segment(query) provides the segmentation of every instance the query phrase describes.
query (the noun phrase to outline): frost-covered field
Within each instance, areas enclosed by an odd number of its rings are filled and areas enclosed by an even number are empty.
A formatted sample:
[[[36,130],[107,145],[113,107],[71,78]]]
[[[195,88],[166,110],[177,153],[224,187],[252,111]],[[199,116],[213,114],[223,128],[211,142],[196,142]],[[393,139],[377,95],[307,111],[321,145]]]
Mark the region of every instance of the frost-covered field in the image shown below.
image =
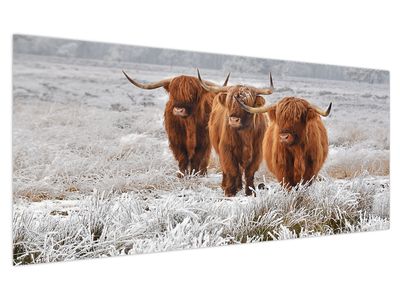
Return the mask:
[[[257,191],[257,197],[245,197],[243,191],[233,198],[225,198],[220,187],[221,176],[217,157],[213,154],[208,177],[176,178],[177,165],[169,150],[163,126],[163,110],[167,97],[163,89],[147,91],[133,87],[123,76],[120,69],[125,68],[134,78],[150,81],[185,73],[193,76],[196,70],[171,67],[22,55],[14,55],[13,148],[13,220],[14,264],[60,261],[221,245],[384,229],[389,227],[389,85],[323,80],[274,76],[276,92],[266,100],[274,102],[285,96],[293,95],[306,98],[323,108],[333,101],[333,112],[325,121],[330,140],[330,151],[319,180],[307,189],[300,187],[297,191],[287,192],[269,174],[264,164],[256,174],[256,183],[264,182],[267,188]],[[267,78],[232,73],[231,82],[263,86]],[[221,82],[226,74],[212,70],[201,70],[204,78]]]

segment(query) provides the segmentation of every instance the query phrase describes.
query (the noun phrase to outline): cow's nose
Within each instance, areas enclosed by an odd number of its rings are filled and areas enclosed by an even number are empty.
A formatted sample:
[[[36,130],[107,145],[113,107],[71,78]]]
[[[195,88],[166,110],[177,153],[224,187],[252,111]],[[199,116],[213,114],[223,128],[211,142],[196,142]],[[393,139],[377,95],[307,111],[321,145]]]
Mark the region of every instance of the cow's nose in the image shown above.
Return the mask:
[[[188,115],[186,109],[183,107],[174,107],[173,109],[173,113],[174,115],[183,117]]]
[[[236,117],[230,117],[229,119],[231,124],[240,124],[240,118]]]
[[[289,137],[289,134],[280,134],[280,139],[283,143],[284,142],[288,141]]]

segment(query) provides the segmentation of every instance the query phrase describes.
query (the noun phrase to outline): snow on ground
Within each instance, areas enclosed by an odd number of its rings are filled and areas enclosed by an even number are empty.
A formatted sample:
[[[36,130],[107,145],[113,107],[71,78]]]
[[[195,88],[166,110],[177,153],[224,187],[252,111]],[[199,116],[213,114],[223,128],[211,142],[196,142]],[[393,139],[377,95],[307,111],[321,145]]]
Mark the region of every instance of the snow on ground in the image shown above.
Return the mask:
[[[285,96],[300,96],[324,108],[333,101],[332,115],[324,120],[330,139],[330,153],[318,180],[309,188],[300,187],[297,191],[286,192],[268,172],[264,163],[256,175],[256,183],[264,182],[267,188],[257,191],[257,197],[245,197],[243,191],[233,198],[225,198],[220,187],[221,176],[218,165],[218,158],[213,154],[208,176],[203,178],[193,176],[180,179],[176,177],[177,166],[169,149],[163,126],[163,110],[168,95],[161,89],[146,91],[134,87],[122,76],[121,67],[135,78],[150,81],[184,73],[194,75],[196,70],[152,65],[122,63],[105,65],[100,61],[24,55],[15,55],[13,69],[13,232],[15,264],[37,263],[201,247],[382,229],[389,228],[389,85],[273,76],[276,92],[266,99],[271,103]],[[267,78],[232,73],[230,83],[242,83],[260,86],[267,84]],[[226,74],[213,70],[201,70],[204,78],[222,83]]]

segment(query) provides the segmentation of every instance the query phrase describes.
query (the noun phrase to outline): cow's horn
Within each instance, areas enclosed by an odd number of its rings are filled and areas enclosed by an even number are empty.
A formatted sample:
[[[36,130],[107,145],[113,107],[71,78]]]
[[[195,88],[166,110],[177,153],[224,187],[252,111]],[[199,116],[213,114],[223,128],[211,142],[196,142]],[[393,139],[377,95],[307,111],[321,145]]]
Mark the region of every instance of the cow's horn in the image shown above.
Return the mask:
[[[154,89],[162,87],[169,84],[171,80],[172,79],[165,79],[157,82],[147,83],[148,84],[141,83],[129,77],[125,72],[126,71],[122,71],[123,73],[130,82],[134,85],[140,88],[145,89]]]
[[[228,88],[227,86],[226,87],[224,82],[224,87],[223,85],[222,87],[215,85],[209,85],[205,83],[202,79],[200,75],[199,69],[197,69],[198,78],[201,85],[204,89],[210,92],[217,93],[221,92],[225,92],[229,89]],[[227,80],[229,79],[230,74],[228,74],[228,76],[225,82],[227,85]]]
[[[316,106],[312,105],[313,109],[315,109],[317,113],[321,115],[322,116],[327,117],[330,113],[332,105],[332,102],[331,102],[328,107],[326,111],[324,111]]]
[[[223,85],[223,86],[227,86],[230,76],[230,72],[229,72]]]
[[[260,89],[256,88],[256,90],[255,88],[256,94],[261,95],[268,95],[273,93],[274,89],[273,81],[272,76],[270,71],[269,75],[270,87],[268,88]]]
[[[240,100],[237,100],[237,101],[242,108],[246,111],[253,114],[260,113],[264,113],[269,111],[275,108],[276,104],[268,105],[270,106],[256,107],[251,107],[245,104]]]

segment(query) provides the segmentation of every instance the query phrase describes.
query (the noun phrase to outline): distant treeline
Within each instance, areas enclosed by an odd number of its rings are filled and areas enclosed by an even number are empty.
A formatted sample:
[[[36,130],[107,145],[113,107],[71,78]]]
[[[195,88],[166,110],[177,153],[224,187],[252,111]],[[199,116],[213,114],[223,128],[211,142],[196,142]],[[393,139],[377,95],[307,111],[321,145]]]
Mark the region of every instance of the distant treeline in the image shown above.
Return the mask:
[[[131,62],[162,65],[175,66],[195,67],[228,71],[235,72],[265,74],[271,71],[274,75],[305,77],[338,80],[350,80],[374,83],[389,83],[389,72],[380,70],[367,69],[297,62],[228,55],[204,53],[187,51],[124,45],[105,43],[81,41],[42,37],[19,35],[14,35],[14,53],[64,57],[71,57],[85,59],[92,59],[121,62]]]

